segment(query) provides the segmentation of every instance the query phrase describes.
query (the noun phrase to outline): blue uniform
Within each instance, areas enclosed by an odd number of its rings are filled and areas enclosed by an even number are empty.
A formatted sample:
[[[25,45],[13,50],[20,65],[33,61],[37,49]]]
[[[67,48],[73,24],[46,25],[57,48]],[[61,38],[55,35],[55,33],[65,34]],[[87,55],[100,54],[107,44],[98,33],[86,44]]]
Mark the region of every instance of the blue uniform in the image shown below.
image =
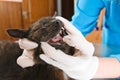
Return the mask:
[[[108,50],[104,50],[104,52],[105,53],[104,56],[115,57],[120,60],[120,32],[120,0],[77,0],[76,6],[75,9],[75,13],[72,18],[72,22],[74,26],[82,32],[84,36],[91,32],[95,27],[97,22],[97,20],[101,10],[104,8],[106,8],[106,11],[104,19],[103,28],[102,39],[102,43],[108,47],[110,48],[108,49]],[[113,51],[109,50],[110,49],[112,49],[114,46],[114,49],[118,48],[117,49],[118,52],[113,52],[116,51],[116,50]],[[107,51],[106,53],[105,51]],[[112,48],[111,47],[112,45]]]

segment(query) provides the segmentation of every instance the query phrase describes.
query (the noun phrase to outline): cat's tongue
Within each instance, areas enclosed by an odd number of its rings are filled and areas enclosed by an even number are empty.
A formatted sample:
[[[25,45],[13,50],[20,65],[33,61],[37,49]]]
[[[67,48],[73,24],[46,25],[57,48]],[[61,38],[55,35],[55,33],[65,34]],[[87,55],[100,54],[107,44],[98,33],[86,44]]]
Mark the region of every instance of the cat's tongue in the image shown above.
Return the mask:
[[[62,40],[62,36],[59,35],[61,34],[57,34],[57,36],[56,36],[49,41],[49,42],[54,43],[58,42],[58,41]]]

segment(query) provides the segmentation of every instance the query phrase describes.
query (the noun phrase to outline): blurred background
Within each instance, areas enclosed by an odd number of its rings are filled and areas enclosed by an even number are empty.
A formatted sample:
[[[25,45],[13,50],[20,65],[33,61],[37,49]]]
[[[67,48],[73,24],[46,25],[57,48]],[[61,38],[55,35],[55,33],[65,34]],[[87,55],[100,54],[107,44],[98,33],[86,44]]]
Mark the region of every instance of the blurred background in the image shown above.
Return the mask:
[[[53,16],[56,11],[59,16],[63,16],[65,18],[69,20],[71,20],[71,18],[74,13],[74,7],[76,0],[0,0],[0,40],[16,40],[16,39],[9,36],[8,35],[6,31],[9,28],[13,28],[26,29],[31,24],[37,20],[43,17],[48,16]],[[99,19],[98,18],[98,23],[96,25],[98,28],[93,31],[92,33],[85,37],[90,41],[100,43],[101,43],[101,39],[102,25],[103,16],[105,11],[105,8],[101,13]]]

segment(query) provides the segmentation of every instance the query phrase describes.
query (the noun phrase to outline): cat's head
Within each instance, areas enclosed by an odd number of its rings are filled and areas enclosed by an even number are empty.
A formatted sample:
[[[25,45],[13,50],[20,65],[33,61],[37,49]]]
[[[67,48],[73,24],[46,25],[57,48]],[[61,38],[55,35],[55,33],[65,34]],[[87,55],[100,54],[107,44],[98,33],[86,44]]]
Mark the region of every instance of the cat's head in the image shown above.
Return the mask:
[[[30,40],[35,42],[40,43],[41,41],[54,43],[60,40],[66,33],[64,29],[64,23],[63,25],[62,21],[59,20],[54,17],[44,17],[30,25],[30,26],[27,30],[17,29],[8,29],[7,31],[10,36],[18,38],[26,38]]]

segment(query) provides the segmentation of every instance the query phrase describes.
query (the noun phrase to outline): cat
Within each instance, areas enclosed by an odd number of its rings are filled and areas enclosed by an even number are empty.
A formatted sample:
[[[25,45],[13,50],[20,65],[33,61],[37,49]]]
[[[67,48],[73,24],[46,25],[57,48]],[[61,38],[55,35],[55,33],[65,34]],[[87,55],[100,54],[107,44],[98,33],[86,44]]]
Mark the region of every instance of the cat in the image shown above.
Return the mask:
[[[34,49],[34,59],[35,65],[31,66],[32,67],[23,68],[19,66],[16,62],[16,59],[21,55],[22,55],[23,50],[19,47],[18,43],[10,41],[1,41],[0,44],[0,80],[75,80],[71,78],[70,78],[61,70],[53,66],[46,63],[39,58],[39,55],[42,54],[43,54],[43,52],[40,45],[41,45],[40,43],[41,41],[48,42],[49,44],[57,49],[59,49],[66,53],[66,54],[73,55],[75,50],[74,48],[69,46],[65,43],[63,42],[62,38],[66,35],[68,35],[65,29],[64,28],[64,24],[59,20],[54,17],[45,17],[43,18],[42,18],[32,24],[31,24],[29,28],[25,30],[26,29],[8,29],[7,31],[10,36],[17,38],[27,38],[27,39],[37,43],[39,45],[38,47]]]

